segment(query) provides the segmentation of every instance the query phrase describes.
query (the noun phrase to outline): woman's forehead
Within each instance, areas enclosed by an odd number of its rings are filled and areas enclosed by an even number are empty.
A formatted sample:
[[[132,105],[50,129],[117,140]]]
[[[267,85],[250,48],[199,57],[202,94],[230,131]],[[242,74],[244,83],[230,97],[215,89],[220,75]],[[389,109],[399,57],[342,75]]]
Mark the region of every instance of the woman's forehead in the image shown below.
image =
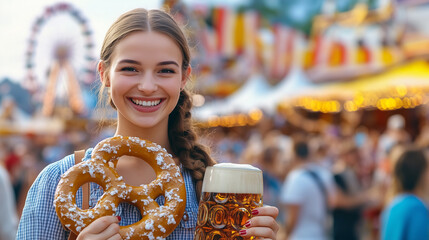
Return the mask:
[[[146,32],[141,31],[130,34],[118,42],[113,52],[114,53],[113,57],[124,58],[122,57],[135,58],[143,58],[147,60],[151,59],[157,61],[173,60],[178,61],[181,65],[182,59],[182,53],[176,42],[168,36],[164,34],[153,31]]]

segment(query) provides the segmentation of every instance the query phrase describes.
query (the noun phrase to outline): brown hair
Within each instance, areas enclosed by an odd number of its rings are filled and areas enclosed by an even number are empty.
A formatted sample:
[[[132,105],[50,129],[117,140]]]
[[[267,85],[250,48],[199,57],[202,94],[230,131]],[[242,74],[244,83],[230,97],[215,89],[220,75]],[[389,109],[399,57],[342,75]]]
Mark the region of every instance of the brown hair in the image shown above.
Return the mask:
[[[190,49],[186,38],[180,27],[172,17],[164,11],[160,10],[149,10],[138,8],[125,13],[118,18],[112,25],[107,32],[101,50],[100,58],[104,65],[104,79],[108,80],[108,74],[111,63],[111,56],[116,45],[120,41],[131,33],[138,31],[154,31],[164,34],[175,41],[182,53],[182,69],[184,73],[190,66]],[[168,136],[173,155],[177,156],[183,166],[189,170],[196,184],[197,199],[201,194],[202,182],[206,167],[215,164],[215,161],[209,156],[209,148],[197,142],[197,135],[192,123],[190,111],[192,107],[191,97],[187,90],[181,90],[178,102],[174,110],[170,113],[168,125]],[[105,86],[103,82],[100,91],[100,96],[103,96]],[[109,96],[108,101],[113,108],[115,107]]]
[[[408,147],[400,156],[394,166],[393,173],[396,183],[397,192],[411,192],[415,190],[421,182],[428,165],[424,151],[421,149],[413,147]]]

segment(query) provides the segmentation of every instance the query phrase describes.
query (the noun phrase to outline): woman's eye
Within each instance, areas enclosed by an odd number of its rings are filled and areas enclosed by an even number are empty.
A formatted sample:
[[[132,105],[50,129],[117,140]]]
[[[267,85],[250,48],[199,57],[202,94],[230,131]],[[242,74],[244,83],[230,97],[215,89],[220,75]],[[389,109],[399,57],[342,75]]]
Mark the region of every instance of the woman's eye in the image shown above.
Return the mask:
[[[161,68],[160,73],[174,73],[176,72],[172,69],[162,69]]]
[[[120,70],[123,71],[127,71],[136,72],[137,71],[136,68],[132,67],[124,67]]]

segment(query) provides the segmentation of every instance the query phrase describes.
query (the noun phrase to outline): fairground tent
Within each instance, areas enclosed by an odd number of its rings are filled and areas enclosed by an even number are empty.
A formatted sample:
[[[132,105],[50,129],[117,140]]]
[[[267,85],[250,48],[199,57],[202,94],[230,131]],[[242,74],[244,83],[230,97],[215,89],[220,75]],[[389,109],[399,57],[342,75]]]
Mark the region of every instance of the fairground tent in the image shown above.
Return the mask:
[[[201,107],[194,109],[194,117],[202,121],[206,120],[213,116],[223,116],[235,114],[240,113],[246,113],[257,107],[257,103],[268,93],[270,92],[272,88],[263,76],[259,74],[257,74],[250,77],[248,81],[239,89],[227,98],[221,100],[217,100],[204,105]]]
[[[272,114],[277,111],[277,107],[279,103],[288,99],[293,99],[311,90],[319,88],[318,86],[310,81],[300,67],[293,67],[288,75],[275,86],[270,92],[266,92],[265,95],[258,99],[257,104],[256,102],[255,107],[262,109],[268,114]]]
[[[327,84],[314,88],[308,89],[295,97],[296,98],[284,99],[281,103],[281,107],[285,107],[293,105],[315,110],[305,106],[306,102],[314,107],[316,105],[313,101],[336,101],[343,106],[337,110],[347,109],[345,110],[355,110],[370,107],[376,107],[383,110],[392,110],[403,107],[407,107],[411,108],[424,103],[429,93],[429,64],[423,60],[408,62],[394,67],[387,71],[376,75],[360,77],[354,80],[344,82]],[[395,106],[385,108],[379,104],[390,103]],[[352,108],[347,108],[347,104]]]
[[[304,93],[310,89],[317,88],[317,85],[311,83],[299,67],[293,67],[289,74],[275,86],[271,86],[263,76],[258,74],[253,76],[238,90],[230,96],[224,99],[211,102],[201,107],[194,110],[194,116],[198,119],[202,121],[214,116],[225,116],[242,113],[246,114],[250,111],[257,109],[263,110],[266,114],[272,114],[276,112],[278,104],[286,99],[291,99]]]

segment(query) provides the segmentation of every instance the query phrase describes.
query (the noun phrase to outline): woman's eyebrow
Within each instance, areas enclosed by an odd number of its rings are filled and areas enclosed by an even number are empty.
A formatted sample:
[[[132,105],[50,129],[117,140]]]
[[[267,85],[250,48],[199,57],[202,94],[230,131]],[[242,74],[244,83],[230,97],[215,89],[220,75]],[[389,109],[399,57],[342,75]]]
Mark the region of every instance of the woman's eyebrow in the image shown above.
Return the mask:
[[[178,68],[179,66],[179,64],[177,62],[173,61],[165,61],[161,62],[157,65],[162,65],[160,66],[164,65],[168,65],[172,64],[177,66]]]
[[[120,61],[119,60],[118,64],[125,63],[135,64],[140,65],[140,62],[135,60],[129,59],[124,59]]]

